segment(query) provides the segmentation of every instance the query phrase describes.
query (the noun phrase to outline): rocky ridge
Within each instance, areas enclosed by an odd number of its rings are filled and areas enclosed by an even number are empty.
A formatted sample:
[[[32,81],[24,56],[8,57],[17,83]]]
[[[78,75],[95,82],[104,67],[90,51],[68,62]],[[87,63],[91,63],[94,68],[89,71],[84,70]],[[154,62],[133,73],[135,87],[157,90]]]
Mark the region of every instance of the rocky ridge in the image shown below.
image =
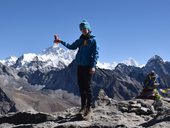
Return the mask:
[[[105,91],[100,91],[100,94],[97,101],[96,102],[96,106],[93,110],[92,118],[88,120],[82,120],[82,119],[78,113],[79,109],[79,107],[74,107],[70,109],[65,110],[65,111],[52,114],[41,113],[37,113],[19,112],[14,114],[10,114],[2,117],[0,117],[0,126],[3,128],[13,128],[11,127],[19,128],[23,127],[24,128],[76,128],[142,128],[146,127],[153,128],[168,128],[170,123],[170,99],[163,99],[162,102],[156,102],[152,100],[135,99],[124,101],[117,101],[107,97],[103,92]]]

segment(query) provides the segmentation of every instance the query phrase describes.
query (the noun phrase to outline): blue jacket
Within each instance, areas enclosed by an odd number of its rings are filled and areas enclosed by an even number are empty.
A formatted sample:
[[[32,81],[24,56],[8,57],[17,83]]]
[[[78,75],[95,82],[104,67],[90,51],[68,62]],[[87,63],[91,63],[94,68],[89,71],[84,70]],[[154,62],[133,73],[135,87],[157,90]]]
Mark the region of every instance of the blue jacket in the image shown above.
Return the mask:
[[[77,65],[86,66],[88,66],[92,68],[96,66],[98,57],[98,50],[96,42],[97,41],[93,38],[96,36],[90,35],[87,36],[81,35],[79,39],[78,39],[74,42],[75,43],[69,44],[65,42],[61,41],[62,44],[69,49],[74,50],[78,48],[79,48],[77,53],[76,55],[76,59]]]

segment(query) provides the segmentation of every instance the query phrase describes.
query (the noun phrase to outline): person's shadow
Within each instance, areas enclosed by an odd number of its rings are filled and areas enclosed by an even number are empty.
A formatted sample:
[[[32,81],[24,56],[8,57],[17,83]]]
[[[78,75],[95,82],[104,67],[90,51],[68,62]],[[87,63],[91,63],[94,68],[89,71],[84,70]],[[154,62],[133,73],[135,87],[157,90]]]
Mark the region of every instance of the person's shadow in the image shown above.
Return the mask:
[[[64,118],[62,117],[57,117],[59,118],[54,121],[54,122],[59,123],[72,122],[76,121],[80,121],[84,120],[81,114],[77,114],[73,115],[70,115]]]
[[[70,114],[65,117],[58,116],[57,119],[53,117],[50,115],[45,114],[41,113],[34,114],[23,112],[18,112],[20,113],[15,113],[17,114],[1,117],[0,118],[0,124],[6,123],[18,125],[21,124],[36,124],[45,122],[50,121],[56,122],[57,123],[61,123],[70,122],[79,121],[83,120],[83,118],[81,114],[77,114],[73,115]]]

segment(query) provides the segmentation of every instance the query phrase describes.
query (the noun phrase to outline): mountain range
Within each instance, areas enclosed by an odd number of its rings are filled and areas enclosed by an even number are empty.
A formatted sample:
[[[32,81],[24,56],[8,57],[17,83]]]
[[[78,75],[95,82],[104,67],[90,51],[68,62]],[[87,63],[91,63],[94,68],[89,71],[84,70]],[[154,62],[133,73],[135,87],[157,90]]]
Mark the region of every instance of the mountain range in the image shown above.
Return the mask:
[[[11,100],[8,105],[15,103],[15,110],[19,110],[24,111],[24,109],[32,111],[37,111],[50,112],[59,111],[55,108],[60,108],[59,110],[65,109],[65,108],[79,105],[80,101],[79,97],[79,91],[77,83],[76,72],[76,64],[74,60],[77,51],[64,50],[57,45],[48,48],[38,54],[32,53],[24,54],[18,58],[14,57],[10,57],[4,60],[0,60],[0,86],[5,95]],[[160,56],[156,55],[150,58],[144,67],[138,65],[136,61],[131,58],[123,63],[111,63],[113,64],[103,63],[103,64],[99,62],[96,69],[96,72],[93,77],[92,84],[94,98],[92,99],[96,100],[98,94],[101,89],[103,89],[109,97],[118,100],[127,100],[131,99],[139,94],[143,88],[143,82],[145,78],[147,73],[153,70],[160,76],[161,83],[160,88],[166,88],[170,86],[170,62],[166,61],[166,63]]]
[[[60,47],[58,46],[60,45],[53,44],[55,45],[48,48],[37,54],[33,53],[30,53],[24,54],[18,58],[14,56],[7,57],[6,59],[2,60],[0,60],[1,63],[8,66],[12,66],[16,68],[22,68],[35,70],[38,69],[30,64],[34,61],[38,61],[44,63],[42,68],[55,67],[59,68],[57,69],[62,69],[69,65],[74,59],[77,52],[77,50],[66,50]],[[97,67],[104,69],[111,69],[111,70],[115,68],[118,63],[116,62],[108,63],[104,63],[98,62],[97,65]],[[129,66],[134,66],[138,67],[139,66],[137,62],[132,58],[128,58],[128,59],[121,62]]]

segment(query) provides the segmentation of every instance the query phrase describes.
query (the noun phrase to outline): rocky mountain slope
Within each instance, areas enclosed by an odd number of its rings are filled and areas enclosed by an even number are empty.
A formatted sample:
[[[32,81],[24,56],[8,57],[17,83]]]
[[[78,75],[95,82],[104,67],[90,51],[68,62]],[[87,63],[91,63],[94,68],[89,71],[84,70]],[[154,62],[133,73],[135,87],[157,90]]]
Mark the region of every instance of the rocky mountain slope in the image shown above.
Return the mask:
[[[59,105],[60,103],[55,102],[54,99],[49,99],[49,97],[54,97],[60,101],[66,101],[61,98],[61,94],[64,97],[70,97],[65,99],[67,99],[68,106],[72,106],[72,103],[78,105],[72,102],[79,96],[79,89],[77,84],[76,71],[76,66],[75,61],[72,61],[74,57],[75,51],[66,51],[57,46],[51,47],[42,52],[38,54],[25,54],[18,58],[15,63],[15,58],[11,59],[11,63],[8,59],[9,67],[5,61],[2,65],[0,62],[0,86],[9,98],[13,101],[15,101],[17,106],[18,106],[19,110],[23,110],[24,106],[29,106],[28,104],[31,102],[30,110],[41,111],[46,112],[44,111],[56,110],[48,106],[53,106],[53,104]],[[100,89],[104,89],[104,90],[108,96],[116,100],[129,100],[136,96],[140,93],[143,88],[143,82],[147,73],[152,70],[155,70],[158,75],[160,76],[161,84],[160,88],[165,88],[169,87],[170,83],[170,62],[166,62],[159,56],[156,55],[150,59],[144,67],[140,67],[127,65],[123,63],[119,63],[113,70],[105,69],[97,67],[96,72],[93,77],[92,85],[94,97],[94,100],[96,100]],[[52,89],[54,93],[51,94],[45,93]],[[42,104],[46,107],[42,108],[38,106]],[[56,94],[60,94],[58,99]],[[23,102],[23,106],[18,105]],[[60,89],[60,93],[56,92]],[[43,103],[42,99],[45,99]],[[48,102],[54,102],[51,104]],[[63,106],[67,106],[67,105],[63,104]],[[44,109],[48,107],[50,109]]]
[[[64,51],[58,47],[52,47],[37,55],[31,54],[27,54],[22,56],[17,59],[15,57],[1,63],[0,64],[0,108],[1,112],[0,123],[0,127],[4,128],[17,127],[36,127],[34,128],[43,127],[57,127],[55,128],[64,127],[81,127],[87,128],[92,127],[110,128],[115,127],[168,127],[169,122],[169,99],[163,99],[163,106],[155,104],[154,101],[146,100],[132,99],[140,93],[143,88],[143,82],[147,73],[153,70],[160,76],[160,81],[161,83],[160,88],[168,88],[170,85],[170,62],[164,61],[161,57],[156,55],[150,59],[148,61],[146,65],[142,67],[133,66],[122,63],[120,63],[112,69],[105,69],[97,67],[96,72],[93,77],[92,85],[94,97],[94,103],[96,107],[92,110],[95,112],[90,121],[85,121],[81,119],[78,113],[80,101],[76,75],[76,66],[75,61],[72,61],[75,53],[76,52]],[[102,88],[108,96],[107,98],[98,98],[98,93]],[[7,114],[11,112],[15,112],[12,114]]]
[[[20,78],[18,75],[19,71],[13,68],[0,64],[0,110],[1,110],[0,114],[4,115],[5,114],[12,111],[14,112],[19,111],[32,111],[53,113],[54,112],[64,110],[71,107],[80,105],[79,104],[79,97],[75,96],[72,94],[62,90],[50,91],[52,90],[41,90],[43,86],[42,85],[40,86],[36,85],[34,86],[30,85],[27,81],[27,79]]]
[[[0,87],[0,115],[5,115],[7,113],[12,112],[16,112],[15,102],[11,101],[8,96],[4,93],[4,92]]]
[[[160,88],[165,88],[169,87],[170,83],[170,63],[168,62],[164,62],[159,56],[155,56],[152,58],[147,62],[146,66],[142,67],[143,68],[132,66],[128,66],[122,63],[118,64],[115,68],[114,70],[103,69],[97,68],[93,78],[92,84],[94,95],[95,100],[96,98],[98,93],[101,88],[103,88],[108,95],[108,96],[113,98],[116,99],[130,99],[133,97],[137,96],[141,91],[143,87],[143,82],[145,78],[147,73],[153,70],[160,76],[161,85]],[[61,70],[52,70],[48,72],[44,73],[43,71],[39,70],[37,70],[33,72],[26,72],[21,70],[18,74],[21,78],[26,78],[30,84],[34,85],[38,84],[39,85],[45,85],[44,89],[50,89],[54,90],[59,89],[65,90],[69,92],[76,94],[74,95],[79,95],[78,92],[78,88],[76,74],[76,65],[74,61],[69,65],[69,66]]]
[[[102,91],[96,102],[96,106],[97,107],[93,108],[93,112],[92,117],[88,120],[83,120],[79,114],[78,113],[79,109],[78,107],[74,107],[61,112],[58,112],[53,114],[41,113],[19,112],[14,114],[10,114],[2,117],[0,117],[0,127],[5,128],[13,128],[11,127],[20,128],[56,128],[142,128],[146,127],[151,128],[168,128],[170,123],[169,124],[170,118],[170,99],[165,99],[161,102],[157,102],[150,100],[135,99],[124,101],[117,101],[107,97]]]
[[[115,99],[130,99],[138,95],[141,91],[143,87],[143,82],[146,75],[149,71],[154,70],[160,76],[161,84],[161,88],[169,87],[170,83],[170,62],[164,62],[162,58],[156,55],[150,59],[144,67],[129,66],[125,64],[121,63],[116,66],[113,70],[97,68],[96,72],[93,78],[92,84],[94,95],[94,99],[96,99],[98,92],[102,87],[109,96]],[[43,61],[37,58],[44,56],[59,54],[64,53],[65,59],[70,56],[68,55],[58,47],[53,48],[49,48],[43,52],[42,56],[37,56],[31,61],[26,61],[26,57],[21,57],[17,60],[15,64],[10,66],[2,66],[1,70],[7,74],[11,75],[15,78],[12,79],[19,79],[19,81],[26,81],[23,85],[22,82],[18,84],[13,84],[20,87],[20,85],[25,86],[25,88],[28,88],[28,85],[32,85],[36,86],[37,85],[41,88],[54,90],[61,89],[67,91],[76,95],[79,95],[78,84],[77,86],[76,69],[76,65],[74,61],[64,68],[60,67],[53,67],[45,65],[48,61]],[[10,82],[9,78],[7,76],[4,80]],[[64,60],[64,59],[58,56],[57,60]],[[60,65],[59,61],[55,64]],[[0,77],[4,77],[3,73]],[[14,69],[14,67],[18,69]],[[16,80],[12,81],[13,82]]]

